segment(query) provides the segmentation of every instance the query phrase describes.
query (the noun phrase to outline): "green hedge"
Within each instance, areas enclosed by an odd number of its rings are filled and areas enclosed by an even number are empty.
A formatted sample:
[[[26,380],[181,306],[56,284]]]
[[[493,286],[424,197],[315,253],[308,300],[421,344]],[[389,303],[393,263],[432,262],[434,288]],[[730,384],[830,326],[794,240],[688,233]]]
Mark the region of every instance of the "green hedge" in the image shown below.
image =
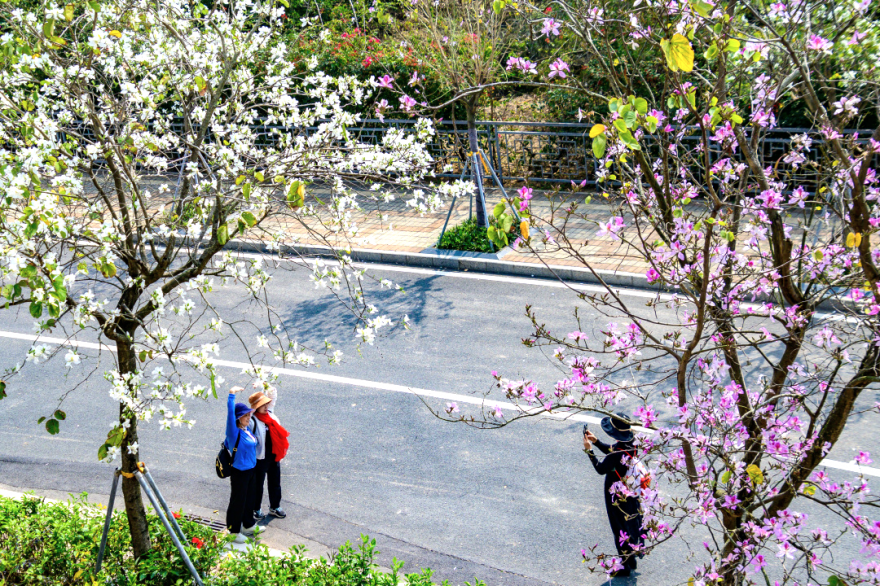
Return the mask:
[[[47,502],[38,497],[26,496],[20,499],[0,498],[0,584],[7,586],[47,584],[63,585],[175,586],[193,584],[176,549],[156,516],[148,515],[153,548],[147,556],[135,561],[131,553],[127,521],[123,512],[113,514],[102,571],[96,575],[94,569],[105,513],[100,507],[88,503],[83,494],[64,503]],[[309,559],[303,546],[294,546],[281,557],[272,556],[265,546],[250,547],[245,553],[230,554],[225,548],[227,537],[199,524],[181,518],[178,522],[187,538],[186,551],[208,586],[279,586],[291,584],[306,586],[397,586],[403,564],[395,559],[391,575],[378,571],[375,565],[375,542],[364,535],[357,549],[347,542],[329,559]],[[432,586],[431,569],[404,576],[411,586]],[[477,579],[475,586],[484,584]]]

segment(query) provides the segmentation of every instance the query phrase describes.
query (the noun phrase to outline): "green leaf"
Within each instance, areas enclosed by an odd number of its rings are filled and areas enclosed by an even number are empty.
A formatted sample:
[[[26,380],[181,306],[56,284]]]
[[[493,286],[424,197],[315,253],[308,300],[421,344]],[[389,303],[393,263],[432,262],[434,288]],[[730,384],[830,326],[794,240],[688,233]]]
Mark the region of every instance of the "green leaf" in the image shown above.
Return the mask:
[[[637,115],[635,111],[630,110],[623,114],[623,119],[625,123],[627,128],[632,129],[636,126]]]
[[[54,419],[50,419],[46,421],[45,427],[49,434],[55,435],[59,433],[59,424],[58,420]]]
[[[74,6],[71,4],[67,4],[64,9],[64,16],[65,18],[68,22],[72,20],[74,15]]]
[[[109,446],[106,443],[101,446],[100,447],[98,451],[98,458],[99,460],[103,460],[107,458],[107,454]]]
[[[701,0],[696,0],[698,1],[692,2],[692,6],[695,11],[701,16],[705,18],[709,16],[714,8],[709,4]]]
[[[693,70],[694,58],[694,52],[690,42],[686,37],[676,32],[670,40],[665,39],[661,40],[661,47],[667,60],[667,64],[672,71],[679,71],[690,72]]]
[[[117,268],[112,261],[105,261],[100,265],[99,269],[105,278],[110,278],[114,277],[117,273]]]
[[[646,121],[646,126],[649,132],[653,133],[656,131],[659,121],[656,117],[652,116],[647,116]]]
[[[606,150],[607,142],[606,136],[604,134],[600,134],[593,139],[592,144],[592,150],[594,155],[597,159],[601,159],[604,155]]]
[[[614,121],[613,125],[619,132],[624,133],[622,132],[627,132],[628,130],[626,123],[623,118],[618,118]]]
[[[29,312],[31,316],[35,319],[39,319],[42,315],[43,308],[42,303],[38,302],[32,302],[29,307]]]
[[[831,575],[828,579],[828,586],[841,586],[841,582],[839,578],[835,575]]]
[[[125,429],[121,427],[116,427],[111,430],[108,434],[107,438],[107,442],[109,445],[118,447],[121,446],[124,439],[126,435]]]
[[[249,201],[249,199],[251,191],[251,186],[249,183],[245,183],[242,188],[243,196],[246,201]]]
[[[764,477],[763,473],[757,465],[753,464],[748,466],[746,470],[747,473],[755,485],[761,485],[764,481]]]
[[[285,7],[285,8],[289,8],[289,2],[286,0],[279,0],[277,1]]]
[[[42,29],[43,33],[46,38],[50,39],[50,40],[54,38],[54,27],[55,23],[54,19],[50,19],[42,24]]]
[[[502,0],[494,0],[493,4],[492,5],[493,9],[496,14],[500,14],[503,10],[505,6],[506,2]]]
[[[252,227],[256,225],[257,219],[253,213],[249,211],[242,212],[242,219],[247,223],[248,227]]]
[[[640,146],[638,142],[629,131],[618,133],[621,140],[626,146],[632,150],[636,151],[640,151]]]
[[[66,420],[66,413],[60,410],[56,410],[53,416],[57,419],[61,421]]]
[[[725,47],[725,50],[732,53],[737,51],[740,49],[741,45],[740,41],[736,39],[729,39]]]
[[[813,496],[817,490],[815,485],[811,484],[807,484],[802,490],[803,493],[809,496]]]
[[[636,98],[635,103],[635,108],[638,113],[642,115],[646,115],[648,110],[648,105],[647,101],[643,98]]]
[[[215,375],[212,371],[210,378],[211,385],[211,389],[213,396],[215,399],[218,397],[216,389],[215,379]]]
[[[4,381],[0,380],[0,400],[7,397],[7,393],[6,389],[8,384]]]
[[[256,171],[258,172],[255,172],[254,177],[258,180],[256,181],[263,182],[264,180],[264,176],[262,172]]]
[[[196,85],[200,92],[204,91],[206,88],[206,82],[204,78],[200,76],[196,76],[195,81]]]
[[[713,60],[719,55],[720,51],[717,44],[713,42],[713,43],[706,51],[704,55],[707,60]]]
[[[55,294],[56,298],[62,303],[66,301],[67,297],[67,292],[64,286],[64,277],[60,275],[53,280],[53,287]]]
[[[217,234],[217,240],[220,245],[224,245],[228,242],[229,236],[228,225],[224,224],[218,227]]]
[[[608,107],[610,112],[616,112],[618,109],[620,105],[620,100],[616,98],[614,98],[609,101],[609,103]]]
[[[731,477],[731,472],[730,470],[726,470],[723,474],[721,480],[722,484],[727,484],[729,481]]]

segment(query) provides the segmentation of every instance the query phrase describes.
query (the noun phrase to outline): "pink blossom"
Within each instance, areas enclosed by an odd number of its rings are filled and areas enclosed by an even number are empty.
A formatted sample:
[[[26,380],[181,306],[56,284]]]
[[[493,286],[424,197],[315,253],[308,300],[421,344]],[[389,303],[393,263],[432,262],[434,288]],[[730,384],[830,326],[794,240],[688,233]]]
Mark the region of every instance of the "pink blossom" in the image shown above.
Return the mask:
[[[824,54],[830,54],[833,46],[832,42],[813,33],[809,38],[807,45],[807,48],[811,50],[818,51]]]
[[[520,203],[520,211],[526,211],[530,205],[530,201],[533,196],[533,190],[527,186],[523,186],[518,192],[521,200]]]
[[[855,457],[855,461],[860,464],[866,465],[870,465],[873,461],[870,457],[870,453],[863,451],[859,451],[858,455]]]
[[[415,105],[417,104],[416,100],[407,95],[403,95],[400,101],[401,105],[405,111],[410,112]]]
[[[855,30],[851,38],[847,43],[847,45],[858,45],[867,35],[867,33],[862,33],[857,30]]]
[[[448,402],[445,410],[447,414],[450,414],[459,412],[459,408],[456,402]]]
[[[611,236],[612,240],[619,240],[617,233],[625,226],[624,218],[615,216],[613,217],[607,222],[601,225],[602,226],[600,230],[597,234],[598,237],[609,235]]]
[[[646,273],[646,277],[649,284],[651,284],[659,280],[661,277],[660,273],[652,267],[648,269]]]
[[[554,62],[550,64],[550,73],[548,77],[552,79],[553,77],[558,76],[563,79],[567,77],[565,71],[570,71],[569,65],[560,58],[557,58]]]
[[[587,335],[582,332],[578,331],[575,331],[568,334],[568,338],[576,341],[587,340]]]
[[[389,89],[393,89],[393,84],[392,86],[393,78],[387,74],[378,80],[379,82],[378,87],[386,88]]]
[[[524,58],[516,57],[512,57],[507,60],[506,69],[508,71],[515,69],[531,74],[537,74],[537,64],[530,61]]]
[[[553,36],[560,36],[560,31],[561,23],[556,21],[552,18],[548,18],[543,20],[543,25],[541,31],[542,35]]]
[[[805,206],[805,201],[808,195],[808,194],[803,186],[798,186],[792,193],[789,199],[789,204],[794,205],[798,205],[802,210]]]

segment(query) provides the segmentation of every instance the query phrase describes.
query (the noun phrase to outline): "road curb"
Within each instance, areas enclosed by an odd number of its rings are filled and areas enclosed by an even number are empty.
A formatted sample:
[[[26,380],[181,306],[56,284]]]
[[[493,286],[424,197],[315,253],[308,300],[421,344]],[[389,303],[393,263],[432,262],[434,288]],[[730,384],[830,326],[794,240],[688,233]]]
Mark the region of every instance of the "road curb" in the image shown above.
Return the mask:
[[[676,289],[649,283],[643,274],[595,268],[595,273],[588,269],[569,266],[511,262],[496,257],[504,255],[506,251],[500,251],[497,255],[432,249],[418,253],[356,248],[348,249],[317,245],[298,244],[281,246],[281,253],[295,254],[307,257],[334,258],[343,253],[356,262],[378,263],[432,269],[441,269],[533,278],[541,278],[602,285],[603,280],[607,285],[656,291],[672,291]],[[279,251],[258,240],[237,239],[226,244],[226,248],[245,252],[269,254]]]
[[[556,280],[576,284],[606,285],[615,288],[636,289],[658,293],[678,293],[681,289],[664,283],[650,283],[644,274],[604,269],[591,269],[568,266],[510,262],[499,258],[509,253],[504,249],[495,254],[488,254],[446,250],[430,249],[419,253],[357,248],[347,248],[302,244],[277,246],[273,247],[260,240],[236,239],[227,243],[225,249],[258,254],[274,254],[278,253],[308,257],[333,259],[345,254],[355,262],[385,264],[430,269]],[[816,309],[831,313],[857,310],[855,304],[847,299],[837,300],[826,299]],[[757,304],[769,302],[777,304],[777,299],[764,292],[755,296],[749,303]]]

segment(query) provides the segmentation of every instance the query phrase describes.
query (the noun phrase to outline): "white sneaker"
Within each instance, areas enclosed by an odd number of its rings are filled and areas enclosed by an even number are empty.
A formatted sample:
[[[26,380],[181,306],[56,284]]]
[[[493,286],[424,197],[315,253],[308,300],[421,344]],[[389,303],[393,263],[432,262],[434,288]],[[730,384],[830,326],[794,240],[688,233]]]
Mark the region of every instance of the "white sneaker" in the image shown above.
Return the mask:
[[[243,534],[250,537],[254,535],[257,525],[256,527],[256,524],[250,527],[242,527],[241,532]]]
[[[232,541],[233,544],[244,544],[248,543],[249,540],[248,540],[247,536],[241,533],[236,533],[238,534],[230,534],[235,536],[233,540]]]

